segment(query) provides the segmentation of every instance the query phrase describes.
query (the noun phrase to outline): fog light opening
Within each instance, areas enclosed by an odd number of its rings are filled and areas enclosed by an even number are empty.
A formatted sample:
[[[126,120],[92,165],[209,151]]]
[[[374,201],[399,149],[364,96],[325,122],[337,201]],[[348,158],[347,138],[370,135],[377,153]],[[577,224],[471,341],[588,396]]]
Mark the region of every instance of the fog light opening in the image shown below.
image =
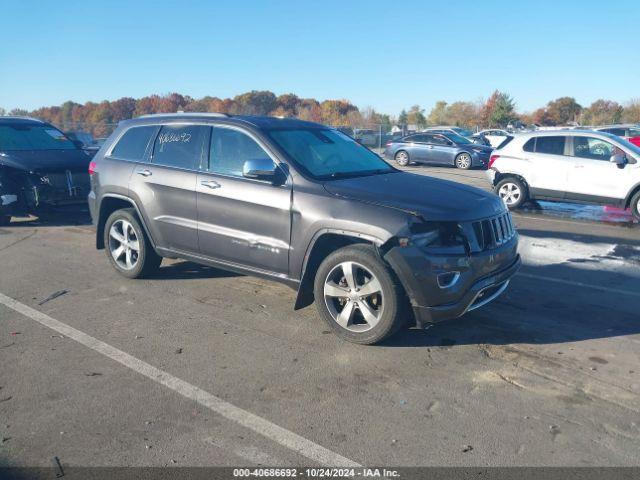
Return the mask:
[[[448,272],[442,273],[437,276],[437,281],[440,288],[444,289],[452,287],[456,284],[460,277],[460,272],[455,271]]]

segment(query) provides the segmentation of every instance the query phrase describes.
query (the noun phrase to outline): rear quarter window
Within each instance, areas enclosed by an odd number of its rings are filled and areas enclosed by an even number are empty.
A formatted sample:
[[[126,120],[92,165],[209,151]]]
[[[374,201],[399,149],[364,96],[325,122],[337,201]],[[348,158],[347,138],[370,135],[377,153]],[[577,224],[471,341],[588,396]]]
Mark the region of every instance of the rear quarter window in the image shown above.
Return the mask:
[[[555,155],[564,155],[565,145],[565,141],[566,137],[562,136],[543,136],[536,139],[535,153],[541,153]]]
[[[141,161],[144,157],[145,152],[150,141],[158,128],[155,126],[142,126],[140,127],[133,127],[126,131],[111,151],[111,155],[115,157],[135,161]]]

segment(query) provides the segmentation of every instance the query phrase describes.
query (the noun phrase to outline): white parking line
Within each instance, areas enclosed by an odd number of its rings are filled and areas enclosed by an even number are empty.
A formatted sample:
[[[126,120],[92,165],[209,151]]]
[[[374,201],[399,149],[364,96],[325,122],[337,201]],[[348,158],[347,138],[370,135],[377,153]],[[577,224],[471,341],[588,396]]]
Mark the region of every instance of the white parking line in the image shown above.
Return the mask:
[[[0,293],[0,303],[13,310],[105,356],[194,401],[216,413],[281,445],[323,466],[359,467],[359,464],[258,416],[233,405],[195,386],[97,339],[11,298]]]
[[[640,292],[636,292],[622,289],[604,287],[585,283],[551,277],[537,275],[518,272],[517,276],[539,280],[558,283],[575,286],[588,288],[609,293],[628,295],[638,297],[640,298]]]

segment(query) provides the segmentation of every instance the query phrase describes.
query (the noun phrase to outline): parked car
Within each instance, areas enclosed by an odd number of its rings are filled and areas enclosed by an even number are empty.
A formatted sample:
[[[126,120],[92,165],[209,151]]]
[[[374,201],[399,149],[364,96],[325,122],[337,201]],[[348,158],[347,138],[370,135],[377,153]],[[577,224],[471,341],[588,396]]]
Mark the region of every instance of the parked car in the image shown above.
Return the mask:
[[[315,302],[322,318],[336,334],[347,340],[364,344],[379,342],[401,328],[411,317],[419,327],[460,315],[488,303],[503,292],[520,264],[517,248],[517,234],[505,205],[495,195],[469,186],[400,171],[338,130],[301,120],[215,114],[176,114],[147,116],[121,123],[92,161],[89,206],[97,230],[96,243],[119,273],[131,279],[148,275],[159,266],[163,257],[179,258],[283,282],[297,290],[296,310]]]
[[[488,163],[492,149],[486,146],[475,144],[466,138],[454,133],[436,133],[430,132],[411,135],[386,143],[384,155],[387,159],[393,159],[401,166],[405,166],[412,162],[417,163],[448,165],[463,169],[478,167],[485,168]]]
[[[472,139],[481,138],[485,139],[492,148],[498,148],[505,140],[511,136],[507,131],[498,129],[489,129],[487,130],[483,130],[475,134],[473,134]]]
[[[490,142],[483,137],[475,134],[469,130],[459,127],[430,127],[423,130],[423,132],[434,133],[449,134],[458,135],[468,139],[472,142],[480,145],[491,146]]]
[[[378,147],[378,139],[379,133],[371,129],[354,129],[354,133],[353,137],[360,143],[366,146],[371,147]]]
[[[0,117],[0,224],[6,225],[10,222],[11,216],[24,215],[31,213],[41,215],[52,207],[64,204],[85,202],[89,189],[88,167],[91,155],[68,139],[62,132],[49,123],[34,119],[19,117]]]
[[[550,200],[611,205],[623,208],[631,208],[634,216],[640,219],[640,147],[614,135],[602,132],[573,130],[524,133],[513,138],[505,145],[493,152],[489,165],[488,176],[497,193],[510,209],[518,208],[529,200]]]
[[[94,145],[94,141],[93,137],[90,133],[82,131],[68,131],[64,132],[65,136],[76,144],[78,147],[88,149],[97,149]]]
[[[636,146],[640,146],[640,125],[632,124],[624,124],[620,125],[610,125],[598,127],[595,127],[594,130],[609,133],[623,138],[636,145]]]

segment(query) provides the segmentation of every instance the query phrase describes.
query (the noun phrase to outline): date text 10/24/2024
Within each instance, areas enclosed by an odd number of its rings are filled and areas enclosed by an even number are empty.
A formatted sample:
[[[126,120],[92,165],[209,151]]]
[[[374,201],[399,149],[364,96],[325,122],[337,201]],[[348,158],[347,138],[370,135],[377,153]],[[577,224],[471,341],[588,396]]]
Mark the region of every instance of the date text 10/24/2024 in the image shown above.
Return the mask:
[[[320,468],[306,468],[302,469],[290,468],[239,468],[233,470],[233,476],[237,478],[246,477],[279,478],[295,478],[299,477],[316,478],[399,478],[400,475],[397,470],[381,468]]]

